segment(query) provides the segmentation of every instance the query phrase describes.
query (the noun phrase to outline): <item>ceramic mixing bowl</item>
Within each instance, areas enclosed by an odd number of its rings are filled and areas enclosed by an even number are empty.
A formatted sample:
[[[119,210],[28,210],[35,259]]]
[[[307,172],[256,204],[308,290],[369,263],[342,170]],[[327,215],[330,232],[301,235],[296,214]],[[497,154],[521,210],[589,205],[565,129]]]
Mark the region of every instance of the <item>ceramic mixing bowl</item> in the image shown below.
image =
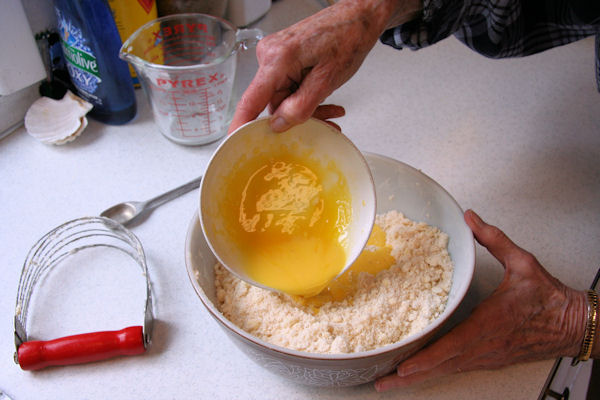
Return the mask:
[[[187,234],[185,256],[187,269],[191,282],[203,305],[236,345],[255,362],[268,370],[298,383],[323,387],[350,386],[366,383],[392,372],[398,363],[421,348],[440,329],[461,303],[471,283],[474,270],[474,241],[472,233],[464,221],[461,208],[449,193],[436,182],[418,170],[403,163],[380,155],[366,153],[365,155],[375,182],[377,199],[377,214],[392,210],[398,210],[411,220],[420,221],[439,228],[449,235],[448,249],[454,265],[452,284],[445,311],[421,332],[409,336],[396,343],[368,351],[345,354],[317,354],[292,350],[268,343],[242,330],[225,318],[217,308],[214,280],[214,266],[217,261],[204,237],[197,214],[193,217]]]

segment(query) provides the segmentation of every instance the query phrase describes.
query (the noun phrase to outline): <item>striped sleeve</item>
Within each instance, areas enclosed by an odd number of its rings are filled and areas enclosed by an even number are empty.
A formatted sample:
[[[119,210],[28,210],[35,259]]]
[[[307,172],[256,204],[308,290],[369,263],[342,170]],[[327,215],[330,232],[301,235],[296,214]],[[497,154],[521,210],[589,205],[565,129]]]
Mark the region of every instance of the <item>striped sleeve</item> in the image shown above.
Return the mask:
[[[473,50],[487,57],[494,58],[517,57],[529,55],[585,38],[596,34],[596,73],[598,88],[600,92],[600,1],[594,0],[424,0],[422,17],[385,31],[381,37],[383,43],[399,49],[406,47],[415,50],[431,45],[449,36],[453,35]]]

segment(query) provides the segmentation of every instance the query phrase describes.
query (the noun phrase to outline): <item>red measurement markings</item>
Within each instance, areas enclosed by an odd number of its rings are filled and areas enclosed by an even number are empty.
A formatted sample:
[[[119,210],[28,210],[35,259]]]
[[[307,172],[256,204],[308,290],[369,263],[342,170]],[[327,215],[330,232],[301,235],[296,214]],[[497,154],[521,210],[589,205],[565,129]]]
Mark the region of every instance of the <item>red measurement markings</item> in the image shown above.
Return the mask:
[[[183,137],[197,137],[214,135],[220,128],[225,119],[228,103],[228,98],[225,94],[226,89],[221,86],[228,82],[227,76],[221,72],[214,71],[194,76],[193,79],[182,79],[184,76],[173,76],[166,78],[155,78],[152,89],[163,93],[166,97],[159,96],[154,103],[161,104],[160,97],[166,101],[154,111],[168,118],[173,124],[171,128]]]
[[[186,105],[178,102],[185,99],[178,97],[177,93],[173,92],[171,96],[174,113],[173,115],[177,118],[177,123],[179,126],[179,130],[184,137],[187,129],[183,126],[187,124],[182,117],[182,110]]]
[[[208,90],[204,88],[203,92],[204,100],[204,111],[205,115],[206,127],[207,135],[211,135],[212,134],[212,130],[210,120],[210,111],[208,108]]]

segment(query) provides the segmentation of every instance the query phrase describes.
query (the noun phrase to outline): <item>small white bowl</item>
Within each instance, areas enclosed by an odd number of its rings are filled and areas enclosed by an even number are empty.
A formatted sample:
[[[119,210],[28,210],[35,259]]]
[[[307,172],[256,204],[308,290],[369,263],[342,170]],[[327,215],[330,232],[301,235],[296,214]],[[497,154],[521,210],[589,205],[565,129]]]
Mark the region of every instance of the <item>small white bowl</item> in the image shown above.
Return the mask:
[[[472,281],[475,258],[475,247],[472,232],[464,221],[461,208],[451,195],[435,181],[418,170],[403,163],[380,155],[366,153],[365,155],[375,181],[377,196],[377,213],[384,213],[391,210],[398,210],[411,220],[424,222],[437,227],[449,235],[448,250],[454,265],[452,284],[444,312],[421,332],[409,336],[396,343],[368,351],[345,354],[318,354],[292,350],[266,342],[244,331],[231,322],[218,310],[215,286],[214,264],[218,261],[207,244],[200,226],[197,213],[192,219],[187,234],[185,256],[189,278],[203,305],[238,347],[255,362],[270,371],[298,383],[315,386],[333,387],[359,385],[391,373],[397,364],[424,346],[427,342],[444,324],[460,305]]]
[[[376,203],[374,182],[368,165],[362,154],[348,138],[332,126],[318,119],[311,119],[282,133],[276,133],[271,130],[267,117],[247,123],[239,128],[223,141],[213,155],[207,166],[200,188],[200,222],[209,246],[221,264],[238,277],[256,286],[271,289],[249,277],[242,268],[243,253],[233,240],[226,226],[221,207],[231,196],[223,182],[227,180],[239,166],[240,162],[263,154],[274,155],[282,148],[296,156],[309,158],[325,166],[333,162],[339,172],[345,177],[350,194],[352,217],[347,230],[348,235],[345,266],[339,273],[343,273],[355,260],[363,249],[368,239],[374,223]]]

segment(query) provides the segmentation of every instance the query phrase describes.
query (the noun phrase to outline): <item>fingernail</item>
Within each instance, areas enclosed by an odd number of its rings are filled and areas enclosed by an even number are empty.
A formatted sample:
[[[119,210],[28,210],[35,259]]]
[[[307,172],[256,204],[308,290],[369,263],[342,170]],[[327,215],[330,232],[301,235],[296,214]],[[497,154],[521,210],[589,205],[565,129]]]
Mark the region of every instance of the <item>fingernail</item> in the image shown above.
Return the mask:
[[[406,365],[402,365],[397,368],[397,375],[402,377],[406,376],[411,375],[418,371],[418,367],[417,364],[410,364]]]
[[[282,132],[288,129],[290,125],[283,117],[279,116],[276,117],[270,120],[270,126],[273,131],[278,132]]]
[[[483,226],[484,222],[483,221],[479,216],[479,215],[472,210],[468,210],[470,214],[471,220],[479,227]]]

